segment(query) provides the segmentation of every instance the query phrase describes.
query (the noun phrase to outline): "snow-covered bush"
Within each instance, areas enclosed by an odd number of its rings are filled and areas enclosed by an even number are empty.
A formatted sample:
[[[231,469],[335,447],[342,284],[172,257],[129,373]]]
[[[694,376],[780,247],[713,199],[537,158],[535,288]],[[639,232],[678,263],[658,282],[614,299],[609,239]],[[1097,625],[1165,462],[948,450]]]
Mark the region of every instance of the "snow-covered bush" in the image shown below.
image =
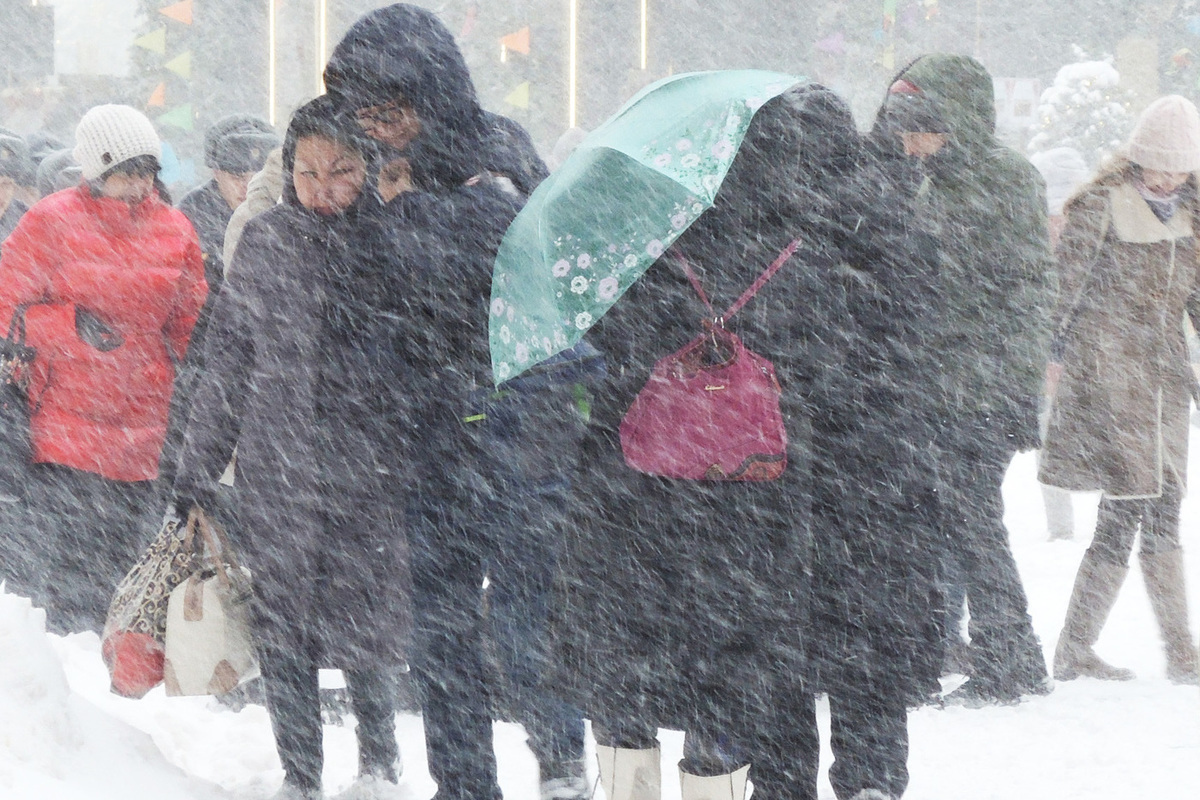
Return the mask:
[[[1131,94],[1119,86],[1119,75],[1109,59],[1082,61],[1066,65],[1059,70],[1052,85],[1043,91],[1027,148],[1030,155],[1061,147],[1070,147],[1080,152],[1092,170],[1120,148],[1132,129],[1135,119],[1131,109]]]

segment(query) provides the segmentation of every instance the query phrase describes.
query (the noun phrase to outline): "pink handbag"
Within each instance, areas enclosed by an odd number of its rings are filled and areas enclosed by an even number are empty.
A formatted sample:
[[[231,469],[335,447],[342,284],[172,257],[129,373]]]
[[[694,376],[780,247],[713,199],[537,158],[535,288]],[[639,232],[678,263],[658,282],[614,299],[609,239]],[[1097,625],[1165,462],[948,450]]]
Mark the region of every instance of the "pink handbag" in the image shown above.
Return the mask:
[[[776,480],[785,470],[787,438],[779,403],[781,392],[772,363],[746,348],[737,336],[724,328],[724,323],[753,297],[793,254],[801,241],[795,240],[786,247],[768,268],[725,313],[705,322],[706,331],[676,352],[656,362],[647,383],[637,395],[618,428],[625,463],[637,471],[662,477],[689,480],[762,481]],[[691,283],[710,311],[714,310],[696,276],[685,261],[684,268]]]

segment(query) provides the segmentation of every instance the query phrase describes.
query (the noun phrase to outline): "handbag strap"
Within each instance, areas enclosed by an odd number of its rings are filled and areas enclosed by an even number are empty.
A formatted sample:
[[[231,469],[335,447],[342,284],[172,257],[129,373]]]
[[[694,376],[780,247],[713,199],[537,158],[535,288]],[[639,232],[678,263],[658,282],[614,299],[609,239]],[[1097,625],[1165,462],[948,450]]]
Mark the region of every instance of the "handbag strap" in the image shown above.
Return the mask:
[[[27,306],[23,305],[18,305],[14,309],[4,340],[19,347],[23,347],[26,342],[26,334],[25,313]]]
[[[225,566],[225,562],[235,569],[240,569],[240,565],[234,555],[226,534],[221,526],[215,525],[206,513],[198,507],[193,507],[189,513],[185,537],[185,541],[192,540],[195,531],[199,531],[201,537],[210,552],[213,565],[224,583],[228,584],[230,579]]]
[[[776,258],[768,267],[740,297],[728,308],[723,315],[717,315],[698,278],[688,262],[682,255],[676,252],[675,257],[680,262],[689,281],[715,320],[722,322],[729,319],[756,295],[761,289],[779,270],[801,245],[801,239],[797,238],[792,241],[780,252]]]

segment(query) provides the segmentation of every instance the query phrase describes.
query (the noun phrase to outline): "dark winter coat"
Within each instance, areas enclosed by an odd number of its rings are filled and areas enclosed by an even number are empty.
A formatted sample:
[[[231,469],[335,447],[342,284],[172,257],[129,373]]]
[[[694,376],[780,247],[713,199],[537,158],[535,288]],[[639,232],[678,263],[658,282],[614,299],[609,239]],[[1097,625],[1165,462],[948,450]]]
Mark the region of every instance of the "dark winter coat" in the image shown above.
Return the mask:
[[[410,624],[406,542],[392,492],[398,460],[392,449],[389,424],[396,414],[389,388],[404,377],[379,367],[377,309],[364,300],[390,276],[371,274],[367,256],[378,249],[377,201],[369,184],[352,209],[337,217],[321,217],[301,207],[290,180],[298,131],[329,128],[348,141],[358,133],[351,119],[334,116],[327,98],[314,101],[296,113],[284,147],[285,201],[248,223],[210,324],[205,371],[196,388],[176,488],[178,496],[208,503],[236,443],[238,462],[238,543],[255,575],[260,614],[258,633],[270,643],[287,647],[310,646],[322,667],[365,667],[403,663]]]
[[[930,185],[918,213],[924,214],[942,244],[937,291],[943,303],[930,345],[942,355],[942,377],[939,383],[940,402],[951,425],[974,428],[1012,450],[1037,447],[1037,411],[1050,337],[1050,317],[1056,293],[1050,257],[1043,181],[1031,164],[996,140],[993,80],[985,69],[970,57],[938,54],[920,57],[897,75],[918,87],[948,134],[947,146],[926,160]],[[891,95],[880,111],[871,138],[883,157],[903,158],[898,133],[907,127],[901,104],[911,96]]]
[[[831,370],[837,369],[844,345],[844,304],[836,278],[847,221],[836,187],[851,171],[858,139],[847,109],[835,95],[819,87],[801,87],[770,102],[758,112],[714,204],[677,242],[718,309],[728,307],[795,237],[802,241],[799,250],[729,324],[749,349],[773,362],[783,392],[781,404],[788,436],[788,466],[777,482],[674,481],[636,472],[623,462],[618,425],[656,363],[698,335],[707,312],[681,270],[669,259],[660,259],[591,330],[587,339],[606,355],[608,380],[596,389],[572,504],[574,518],[563,604],[564,671],[575,676],[585,706],[601,719],[619,721],[638,715],[651,724],[701,728],[772,674],[794,685],[801,677],[810,558],[811,420],[827,402]]]
[[[97,195],[85,184],[45,197],[27,212],[4,245],[0,269],[0,322],[6,330],[16,306],[27,305],[27,342],[39,351],[31,374],[30,399],[34,461],[58,464],[96,473],[113,480],[140,481],[157,477],[176,368],[186,355],[190,337],[207,293],[198,241],[189,221],[155,194],[133,207],[122,201]],[[98,322],[108,343],[104,350],[80,337],[80,315]]]
[[[1186,486],[1190,401],[1196,394],[1196,380],[1189,363],[1183,316],[1200,312],[1200,269],[1193,237],[1200,229],[1196,178],[1191,178],[1182,190],[1186,199],[1166,223],[1159,220],[1133,184],[1133,167],[1127,163],[1083,188],[1067,206],[1067,223],[1058,251],[1064,287],[1059,315],[1059,348],[1063,372],[1054,401],[1039,474],[1041,482],[1078,491],[1102,490],[1113,498],[1157,497],[1162,493],[1164,480],[1173,479],[1177,486]]]
[[[177,207],[192,223],[199,239],[205,265],[205,275],[210,291],[210,300],[202,317],[207,317],[224,281],[224,264],[222,256],[225,232],[233,211],[222,196],[215,180],[211,180],[189,192],[178,202]],[[201,327],[205,324],[202,318]]]
[[[373,12],[357,21],[332,54],[324,75],[332,96],[353,106],[409,98],[421,122],[420,133],[403,153],[410,159],[416,191],[400,194],[384,210],[384,238],[388,245],[378,252],[392,278],[381,288],[379,302],[388,308],[398,324],[394,357],[404,366],[406,379],[397,386],[404,411],[397,436],[405,443],[405,460],[414,472],[411,496],[438,508],[451,496],[461,501],[448,509],[472,514],[475,503],[495,493],[490,480],[495,471],[476,428],[463,420],[478,414],[477,398],[492,389],[487,329],[493,263],[500,240],[523,200],[521,194],[484,175],[490,171],[511,171],[522,163],[545,170],[539,159],[512,150],[518,137],[480,107],[465,62],[452,36],[430,11],[399,3]],[[532,188],[538,178],[530,176],[512,182]]]
[[[927,395],[941,373],[928,322],[939,313],[936,285],[939,257],[937,242],[914,211],[913,186],[874,160],[865,160],[842,191],[851,198],[843,214],[853,229],[845,232],[841,264],[833,277],[845,304],[845,344],[839,369],[833,371],[814,416],[813,455],[813,542],[810,565],[812,587],[805,647],[813,689],[854,697],[867,693],[918,703],[936,689],[942,659],[939,627],[934,623],[941,606],[939,587],[946,545],[937,526],[937,410]]]

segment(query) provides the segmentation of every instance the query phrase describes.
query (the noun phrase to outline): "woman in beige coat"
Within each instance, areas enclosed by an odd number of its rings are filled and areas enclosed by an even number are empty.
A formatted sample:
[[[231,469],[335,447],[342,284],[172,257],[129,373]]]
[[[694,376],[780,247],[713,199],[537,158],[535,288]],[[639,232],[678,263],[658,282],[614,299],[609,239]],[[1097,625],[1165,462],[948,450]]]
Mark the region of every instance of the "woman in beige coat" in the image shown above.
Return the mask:
[[[1196,380],[1190,368],[1185,339],[1185,313],[1195,320],[1200,309],[1200,268],[1193,236],[1200,235],[1200,196],[1196,174],[1200,166],[1200,115],[1193,104],[1178,95],[1155,100],[1141,115],[1127,148],[1127,156],[1106,167],[1066,205],[1067,222],[1058,250],[1062,279],[1055,358],[1049,373],[1056,388],[1039,474],[1041,482],[1073,491],[1103,491],[1094,538],[1081,563],[1054,659],[1054,678],[1064,681],[1083,676],[1115,680],[1133,679],[1133,672],[1107,664],[1092,650],[1124,580],[1135,537],[1141,530],[1139,560],[1166,648],[1168,678],[1178,683],[1197,683],[1197,652],[1190,635],[1179,532],[1179,515],[1186,479],[1190,400],[1197,395]]]

